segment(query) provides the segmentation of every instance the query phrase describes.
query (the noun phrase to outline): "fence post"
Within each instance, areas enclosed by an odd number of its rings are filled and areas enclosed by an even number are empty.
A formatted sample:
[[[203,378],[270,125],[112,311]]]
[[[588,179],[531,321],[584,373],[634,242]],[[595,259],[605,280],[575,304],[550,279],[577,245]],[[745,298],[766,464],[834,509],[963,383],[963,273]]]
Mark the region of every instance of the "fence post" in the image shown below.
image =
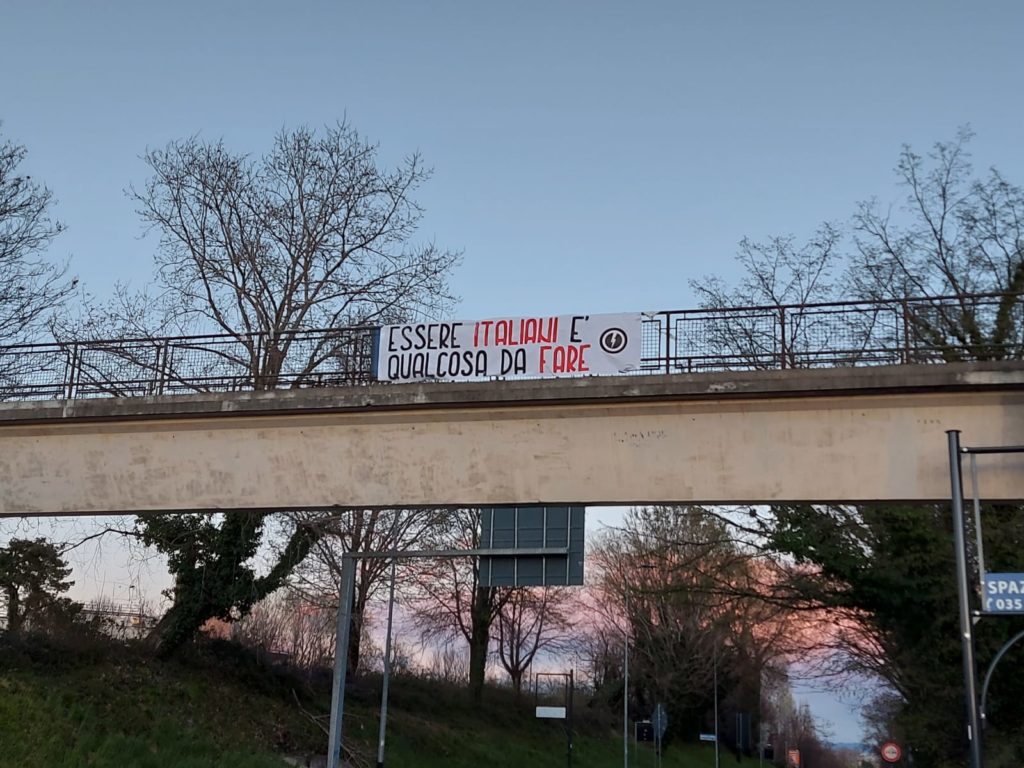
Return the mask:
[[[780,365],[782,369],[787,369],[787,341],[785,308],[780,306],[779,309],[780,336]]]
[[[158,363],[156,373],[155,394],[160,395],[164,394],[165,386],[169,378],[171,346],[169,339],[164,339],[163,343],[158,350]]]
[[[263,342],[263,333],[258,331],[251,335],[253,339],[252,343],[253,355],[250,372],[252,379],[250,386],[254,390],[260,389],[259,374],[262,368]]]
[[[73,399],[76,391],[77,375],[77,371],[79,367],[79,349],[78,342],[72,342],[69,353],[68,359],[67,372],[64,384],[64,399]]]
[[[902,355],[904,364],[909,364],[910,360],[910,325],[909,304],[906,297],[901,299],[900,304],[902,314],[903,336]]]
[[[148,371],[150,374],[150,379],[146,384],[146,395],[151,396],[159,394],[160,380],[160,370],[162,366],[163,346],[153,339],[154,363],[150,366],[143,363],[143,371]]]
[[[665,371],[666,374],[671,373],[671,318],[669,314],[665,313],[663,316],[665,325],[664,337]]]

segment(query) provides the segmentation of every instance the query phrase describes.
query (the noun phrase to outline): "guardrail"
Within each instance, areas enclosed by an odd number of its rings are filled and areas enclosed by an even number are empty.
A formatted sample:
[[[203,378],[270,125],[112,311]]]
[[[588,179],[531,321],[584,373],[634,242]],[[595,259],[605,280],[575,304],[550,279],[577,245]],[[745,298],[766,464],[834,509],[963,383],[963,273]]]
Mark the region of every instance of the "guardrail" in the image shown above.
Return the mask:
[[[1017,295],[984,294],[967,296],[793,305],[664,311],[644,314],[641,374],[936,363],[964,360],[1018,359],[1024,356],[1024,304]],[[77,341],[0,348],[0,398],[7,400],[62,399],[139,396],[302,387],[363,385],[372,381],[374,326],[302,331],[274,337],[267,333]],[[1006,331],[999,339],[981,339],[970,329],[998,327]]]

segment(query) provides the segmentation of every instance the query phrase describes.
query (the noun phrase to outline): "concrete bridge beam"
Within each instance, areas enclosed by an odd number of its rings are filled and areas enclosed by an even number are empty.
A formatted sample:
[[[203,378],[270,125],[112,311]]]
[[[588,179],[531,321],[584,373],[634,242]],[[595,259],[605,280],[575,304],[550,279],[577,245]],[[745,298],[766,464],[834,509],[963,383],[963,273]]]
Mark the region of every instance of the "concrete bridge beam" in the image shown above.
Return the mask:
[[[177,510],[518,504],[534,502],[598,504],[943,501],[949,494],[945,429],[961,429],[965,446],[1024,444],[1024,371],[1018,363],[588,378],[584,379],[355,387],[167,397],[0,404],[0,516],[101,514]],[[979,467],[982,496],[991,500],[1024,500],[1024,456],[982,456]]]

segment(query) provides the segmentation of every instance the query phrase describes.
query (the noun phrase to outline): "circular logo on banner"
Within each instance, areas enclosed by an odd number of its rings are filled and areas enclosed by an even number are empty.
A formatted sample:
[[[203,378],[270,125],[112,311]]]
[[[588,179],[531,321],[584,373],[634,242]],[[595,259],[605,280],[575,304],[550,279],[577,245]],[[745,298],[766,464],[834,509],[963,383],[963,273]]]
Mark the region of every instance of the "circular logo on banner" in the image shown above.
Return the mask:
[[[881,746],[881,755],[884,760],[889,763],[896,763],[902,758],[902,751],[899,745],[894,742],[887,742]]]
[[[599,339],[599,343],[603,351],[609,354],[616,354],[620,353],[626,348],[628,341],[628,337],[623,329],[615,327],[604,330]]]

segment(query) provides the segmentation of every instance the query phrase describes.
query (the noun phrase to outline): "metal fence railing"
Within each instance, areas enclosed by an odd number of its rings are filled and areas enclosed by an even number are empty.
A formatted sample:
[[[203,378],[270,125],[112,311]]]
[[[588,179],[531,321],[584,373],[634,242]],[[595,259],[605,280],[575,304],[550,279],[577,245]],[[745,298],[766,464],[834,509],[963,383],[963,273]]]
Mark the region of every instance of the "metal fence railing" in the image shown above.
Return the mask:
[[[967,360],[1021,359],[1024,355],[1024,305],[1018,296],[988,295],[654,312],[644,314],[641,373],[684,373],[897,364],[923,364]],[[297,332],[274,338],[264,334],[250,334],[79,341],[0,348],[0,400],[27,400],[117,397],[366,384],[374,380],[372,365],[375,327],[355,327]]]
[[[657,313],[645,323],[644,369],[669,373],[938,363],[972,360],[1020,359],[1024,354],[1024,306],[1015,295],[986,294],[968,296],[673,311]],[[998,314],[1009,306],[1009,313],[1001,321]]]

